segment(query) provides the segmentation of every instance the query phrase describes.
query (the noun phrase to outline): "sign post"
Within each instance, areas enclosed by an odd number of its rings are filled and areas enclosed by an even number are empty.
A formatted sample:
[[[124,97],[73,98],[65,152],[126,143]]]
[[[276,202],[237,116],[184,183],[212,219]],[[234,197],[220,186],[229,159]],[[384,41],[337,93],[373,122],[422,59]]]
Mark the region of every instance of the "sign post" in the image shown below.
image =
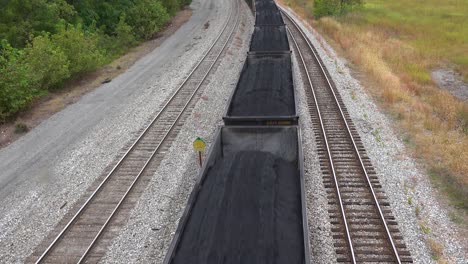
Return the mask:
[[[200,137],[197,137],[193,143],[193,146],[196,151],[198,151],[199,157],[199,164],[201,168],[202,166],[202,152],[205,150],[206,144]]]

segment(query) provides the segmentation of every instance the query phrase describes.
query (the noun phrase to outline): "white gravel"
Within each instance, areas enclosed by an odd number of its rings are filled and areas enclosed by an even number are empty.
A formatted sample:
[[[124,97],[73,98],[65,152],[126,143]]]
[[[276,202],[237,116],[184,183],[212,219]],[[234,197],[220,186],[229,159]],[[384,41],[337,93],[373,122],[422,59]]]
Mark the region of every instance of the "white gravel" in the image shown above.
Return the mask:
[[[240,1],[242,5],[241,10],[241,23],[234,40],[216,71],[209,79],[209,83],[204,89],[203,95],[196,105],[165,157],[131,214],[128,222],[118,237],[114,240],[107,253],[101,262],[106,263],[162,263],[166,254],[192,188],[195,183],[199,170],[197,154],[192,148],[192,142],[198,136],[202,137],[209,147],[215,134],[217,126],[222,125],[222,119],[228,99],[236,84],[245,59],[253,27],[253,17],[244,1]]]
[[[103,171],[107,164],[114,160],[125,144],[135,137],[135,133],[157,112],[165,100],[179,84],[210,45],[220,30],[227,13],[226,5],[222,1],[204,0],[195,0],[191,6],[195,10],[191,22],[186,23],[195,29],[184,37],[196,36],[189,41],[179,41],[177,45],[186,45],[182,47],[169,47],[165,44],[137,62],[128,71],[107,84],[81,98],[79,102],[68,107],[41,124],[24,137],[0,152],[0,167],[2,174],[14,169],[13,178],[0,193],[1,200],[0,209],[0,263],[21,263],[53,228],[90,185]],[[163,69],[154,69],[158,49],[179,51],[177,58],[170,59]],[[69,134],[65,142],[55,142],[56,138],[47,131],[55,127],[66,129]],[[12,162],[23,166],[14,168],[12,163],[2,167],[9,157],[25,148],[29,150],[20,154],[22,159]],[[31,142],[47,141],[47,148],[50,152],[40,153],[44,149],[35,148]],[[100,115],[100,109],[109,113],[96,122],[95,126],[87,120]],[[77,125],[87,127],[83,135],[75,135],[72,128]],[[108,105],[114,105],[111,110],[99,105],[101,99]],[[196,9],[203,6],[202,16],[197,15]],[[210,21],[210,29],[204,29],[203,25],[206,21]],[[56,150],[63,145],[65,150]],[[118,96],[113,96],[118,90]]]
[[[311,26],[303,24],[289,8],[285,10],[298,21],[317,50],[336,85],[359,133],[369,156],[379,176],[380,181],[387,195],[402,234],[415,263],[430,263],[435,262],[426,242],[429,238],[444,246],[444,258],[450,263],[468,263],[467,238],[462,236],[463,232],[451,221],[448,212],[437,198],[437,192],[431,185],[428,175],[421,170],[413,159],[408,156],[402,141],[393,130],[391,120],[383,114],[357,80],[352,77],[344,59],[339,57],[330,45]],[[306,170],[311,170],[307,166],[313,166],[313,173],[305,179],[320,178],[317,173],[320,169],[309,164],[307,156],[314,152],[313,133],[307,123],[305,110],[301,110],[301,121],[306,157]],[[311,240],[313,257],[317,254],[319,263],[335,262],[330,260],[329,240],[322,237],[317,242],[312,232]],[[313,210],[323,210],[316,206],[326,205],[323,195],[323,183],[318,180],[309,180],[315,190],[314,197],[317,203]],[[308,213],[319,222],[327,218],[324,212]],[[320,228],[328,228],[326,223],[319,223]],[[322,246],[326,247],[313,251],[314,246]],[[430,228],[427,234],[422,231],[426,226]],[[416,216],[416,206],[419,210],[419,217]],[[312,226],[316,224],[310,220],[308,224]],[[299,90],[300,98],[304,95]]]
[[[311,120],[309,114],[305,92],[298,63],[294,54],[292,55],[294,82],[296,91],[298,112],[300,117],[299,121],[301,129],[304,157],[304,174],[306,197],[306,203],[308,218],[310,245],[311,263],[334,263],[336,260],[336,256],[333,243],[333,239],[331,235],[331,226],[328,213],[328,201],[326,191],[322,182],[323,176],[321,171],[317,152],[317,148]]]

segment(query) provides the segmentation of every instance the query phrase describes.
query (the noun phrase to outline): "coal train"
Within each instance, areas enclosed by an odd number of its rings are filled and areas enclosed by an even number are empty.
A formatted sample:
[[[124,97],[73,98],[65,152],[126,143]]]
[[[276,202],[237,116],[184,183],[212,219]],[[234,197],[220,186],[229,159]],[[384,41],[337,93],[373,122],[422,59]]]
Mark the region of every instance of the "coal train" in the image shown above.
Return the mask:
[[[219,128],[215,139],[212,144],[199,178],[192,192],[165,259],[166,264],[247,263],[291,263],[306,264],[310,263],[309,242],[304,190],[302,145],[299,128],[290,48],[286,28],[281,14],[274,0],[255,0],[255,24],[248,54],[237,84],[230,98],[223,118],[225,125]]]

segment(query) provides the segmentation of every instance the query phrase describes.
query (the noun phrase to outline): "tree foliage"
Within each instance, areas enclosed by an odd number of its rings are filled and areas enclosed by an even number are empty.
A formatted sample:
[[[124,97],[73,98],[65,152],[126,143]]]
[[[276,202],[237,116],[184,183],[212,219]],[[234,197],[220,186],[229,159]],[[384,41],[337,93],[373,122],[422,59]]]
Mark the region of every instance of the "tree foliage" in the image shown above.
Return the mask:
[[[65,80],[70,77],[70,63],[64,51],[57,44],[53,42],[48,34],[35,37],[32,41],[26,48],[24,53],[25,57],[23,59],[29,70],[28,76],[31,83],[44,89],[53,89],[59,87],[63,82]]]
[[[96,33],[86,32],[81,28],[81,25],[73,26],[75,25],[68,25],[66,26],[62,26],[59,30],[52,38],[53,43],[59,47],[64,53],[70,64],[69,69],[71,74],[74,75],[90,71],[95,69],[104,61],[103,53],[98,46],[98,36]]]
[[[36,87],[32,85],[28,75],[28,70],[26,64],[22,63],[21,59],[23,56],[23,52],[10,46],[6,40],[0,41],[0,118],[3,119],[21,110],[27,103],[40,94],[40,92]]]
[[[145,39],[149,38],[159,31],[160,27],[164,25],[169,19],[169,15],[165,9],[160,2],[148,0],[140,0],[138,4],[137,4],[129,10],[126,22],[134,29],[136,36],[141,39]]]
[[[190,3],[191,0],[38,0],[0,0],[0,122],[13,115],[25,107],[35,98],[50,90],[60,88],[66,80],[76,77],[83,73],[93,70],[117,56],[140,41],[153,37],[181,7]]]

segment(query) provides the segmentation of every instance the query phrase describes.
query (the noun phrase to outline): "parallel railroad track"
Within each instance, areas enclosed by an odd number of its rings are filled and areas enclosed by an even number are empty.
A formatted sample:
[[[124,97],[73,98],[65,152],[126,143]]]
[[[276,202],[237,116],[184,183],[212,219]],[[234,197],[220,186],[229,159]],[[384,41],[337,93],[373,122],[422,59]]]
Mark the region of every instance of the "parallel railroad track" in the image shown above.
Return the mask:
[[[380,184],[375,171],[343,102],[336,88],[315,49],[296,22],[287,13],[281,10],[287,26],[293,49],[299,65],[306,89],[307,102],[318,147],[319,161],[328,198],[328,209],[331,222],[333,239],[338,262],[360,263],[383,262],[394,263],[413,262],[410,253],[407,249],[391,211],[390,205]]]
[[[188,76],[136,140],[123,155],[117,163],[103,178],[101,182],[96,183],[97,187],[91,191],[89,195],[76,212],[58,225],[52,235],[38,247],[29,259],[36,263],[95,263],[105,255],[106,249],[124,224],[138,198],[144,190],[145,183],[149,182],[181,128],[185,120],[189,115],[201,93],[204,82],[214,68],[238,26],[240,13],[238,0],[233,0],[230,14],[220,33],[208,51],[202,58]]]

